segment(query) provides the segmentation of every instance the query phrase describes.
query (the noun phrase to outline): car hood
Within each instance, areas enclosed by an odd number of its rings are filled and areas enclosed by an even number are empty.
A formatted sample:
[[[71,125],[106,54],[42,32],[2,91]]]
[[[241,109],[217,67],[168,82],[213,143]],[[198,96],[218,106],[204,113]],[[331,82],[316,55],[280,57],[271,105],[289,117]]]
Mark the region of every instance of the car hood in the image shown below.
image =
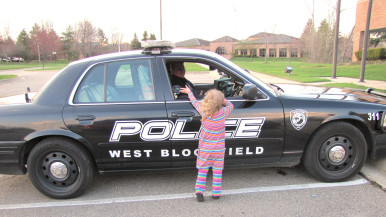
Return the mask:
[[[386,94],[372,91],[369,93],[365,90],[361,90],[357,89],[328,87],[316,86],[301,85],[291,84],[275,84],[284,90],[282,96],[286,96],[306,98],[322,99],[341,100],[364,102],[374,103],[386,105]]]

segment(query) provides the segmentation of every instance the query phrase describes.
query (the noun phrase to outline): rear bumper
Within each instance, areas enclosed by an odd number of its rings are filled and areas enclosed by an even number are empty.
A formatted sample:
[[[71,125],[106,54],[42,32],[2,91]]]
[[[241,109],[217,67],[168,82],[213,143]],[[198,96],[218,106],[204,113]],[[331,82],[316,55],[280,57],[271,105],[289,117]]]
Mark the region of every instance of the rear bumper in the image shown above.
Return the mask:
[[[26,169],[24,165],[23,158],[23,152],[25,145],[25,141],[7,141],[5,142],[0,142],[0,174],[8,174],[15,175],[24,174],[26,173]]]

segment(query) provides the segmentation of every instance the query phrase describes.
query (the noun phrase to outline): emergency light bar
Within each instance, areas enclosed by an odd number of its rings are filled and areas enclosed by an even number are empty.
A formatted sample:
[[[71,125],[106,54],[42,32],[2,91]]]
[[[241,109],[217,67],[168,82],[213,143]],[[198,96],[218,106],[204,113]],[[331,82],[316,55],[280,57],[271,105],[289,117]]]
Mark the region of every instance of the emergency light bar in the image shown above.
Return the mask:
[[[150,40],[148,41],[143,41],[141,42],[141,46],[144,48],[142,52],[144,54],[153,55],[157,55],[171,53],[171,51],[175,46],[173,42],[167,41]]]

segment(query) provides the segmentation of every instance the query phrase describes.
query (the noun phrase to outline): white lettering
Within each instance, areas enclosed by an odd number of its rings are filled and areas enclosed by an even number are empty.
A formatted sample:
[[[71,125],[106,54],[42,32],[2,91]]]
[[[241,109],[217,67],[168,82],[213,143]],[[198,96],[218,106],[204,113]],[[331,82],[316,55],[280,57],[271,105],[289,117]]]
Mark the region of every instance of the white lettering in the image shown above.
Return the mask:
[[[164,140],[170,137],[170,133],[173,126],[172,122],[166,121],[161,121],[150,121],[145,123],[141,132],[141,138],[146,141],[155,140]],[[154,132],[154,129],[159,129],[160,132]]]
[[[169,155],[169,150],[165,149],[161,149],[161,157],[168,157]]]
[[[229,153],[227,154],[232,155],[232,148],[227,149],[229,150]]]
[[[172,149],[172,156],[175,157],[179,157],[180,155],[175,152],[175,149]]]
[[[134,157],[141,157],[142,155],[140,150],[135,150],[134,153]]]
[[[198,133],[190,132],[183,132],[183,129],[186,123],[186,120],[177,120],[173,129],[173,130],[172,134],[171,139],[176,140],[192,140],[196,138],[197,134]]]
[[[146,157],[150,157],[150,152],[151,154],[152,150],[144,150],[145,154],[146,152]]]
[[[131,156],[131,150],[124,150],[123,153],[124,153],[123,156],[125,158],[130,158]]]
[[[237,147],[236,150],[236,155],[243,155],[243,148],[241,147]]]
[[[183,130],[186,125],[186,120],[178,120],[174,123],[168,120],[154,120],[146,122],[145,125],[138,121],[116,121],[110,137],[110,142],[119,142],[122,135],[123,136],[129,136],[133,135],[140,134],[140,138],[145,141],[160,141],[168,139],[173,140],[193,140],[198,138],[200,132],[184,132]],[[227,119],[225,122],[226,127],[232,127],[237,129],[235,130],[229,130],[225,132],[225,138],[257,138],[261,131],[263,125],[265,121],[265,117],[256,117],[258,118],[236,119]]]
[[[189,149],[185,149],[183,150],[182,151],[182,155],[186,157],[191,155],[191,151]]]
[[[264,152],[264,148],[262,147],[256,147],[256,151],[255,154],[262,154]]]
[[[124,135],[134,135],[139,133],[142,127],[142,123],[138,121],[116,121],[111,135],[110,140],[112,142],[117,142],[119,141],[121,136]]]
[[[246,146],[246,155],[250,155],[254,153],[250,151],[248,146],[247,148]]]
[[[120,151],[115,150],[111,151],[112,150],[109,151],[111,158],[115,158],[115,157],[119,158],[120,156]]]
[[[241,119],[235,134],[234,137],[235,138],[249,138],[256,137],[256,139],[259,135],[261,130],[261,128],[265,120],[265,118],[257,118],[255,119]]]

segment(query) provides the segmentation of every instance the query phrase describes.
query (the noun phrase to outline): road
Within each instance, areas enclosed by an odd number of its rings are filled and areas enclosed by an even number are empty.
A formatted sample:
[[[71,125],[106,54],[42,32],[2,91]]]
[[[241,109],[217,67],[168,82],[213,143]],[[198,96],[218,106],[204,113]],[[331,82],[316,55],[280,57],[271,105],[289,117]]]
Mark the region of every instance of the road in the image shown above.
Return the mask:
[[[386,193],[378,187],[373,185],[359,175],[346,182],[336,183],[320,183],[313,179],[300,165],[294,168],[267,168],[228,170],[224,170],[223,187],[223,196],[218,200],[214,200],[208,195],[205,202],[199,204],[194,197],[194,185],[197,171],[193,170],[101,176],[97,175],[89,189],[79,198],[68,200],[56,200],[48,198],[39,193],[32,185],[27,176],[0,176],[0,216],[145,216],[198,216],[202,215],[225,216],[385,216]],[[210,183],[207,190],[211,191]],[[207,176],[209,182],[212,176]]]
[[[167,216],[301,216],[385,216],[386,210],[386,193],[379,186],[359,175],[348,181],[339,183],[321,183],[312,178],[301,165],[294,168],[267,168],[228,170],[224,170],[223,187],[223,196],[218,200],[213,200],[209,195],[204,203],[198,203],[194,197],[194,186],[196,175],[196,170],[177,171],[96,176],[90,188],[80,197],[69,200],[55,200],[46,197],[36,190],[28,179],[28,175],[16,176],[0,175],[0,216]],[[1,95],[13,88],[23,94],[25,86],[29,86],[32,90],[39,89],[41,85],[53,76],[54,72],[23,72],[17,72],[20,77],[6,81],[0,82]],[[208,178],[208,195],[210,194],[211,184],[210,186],[211,174]]]

